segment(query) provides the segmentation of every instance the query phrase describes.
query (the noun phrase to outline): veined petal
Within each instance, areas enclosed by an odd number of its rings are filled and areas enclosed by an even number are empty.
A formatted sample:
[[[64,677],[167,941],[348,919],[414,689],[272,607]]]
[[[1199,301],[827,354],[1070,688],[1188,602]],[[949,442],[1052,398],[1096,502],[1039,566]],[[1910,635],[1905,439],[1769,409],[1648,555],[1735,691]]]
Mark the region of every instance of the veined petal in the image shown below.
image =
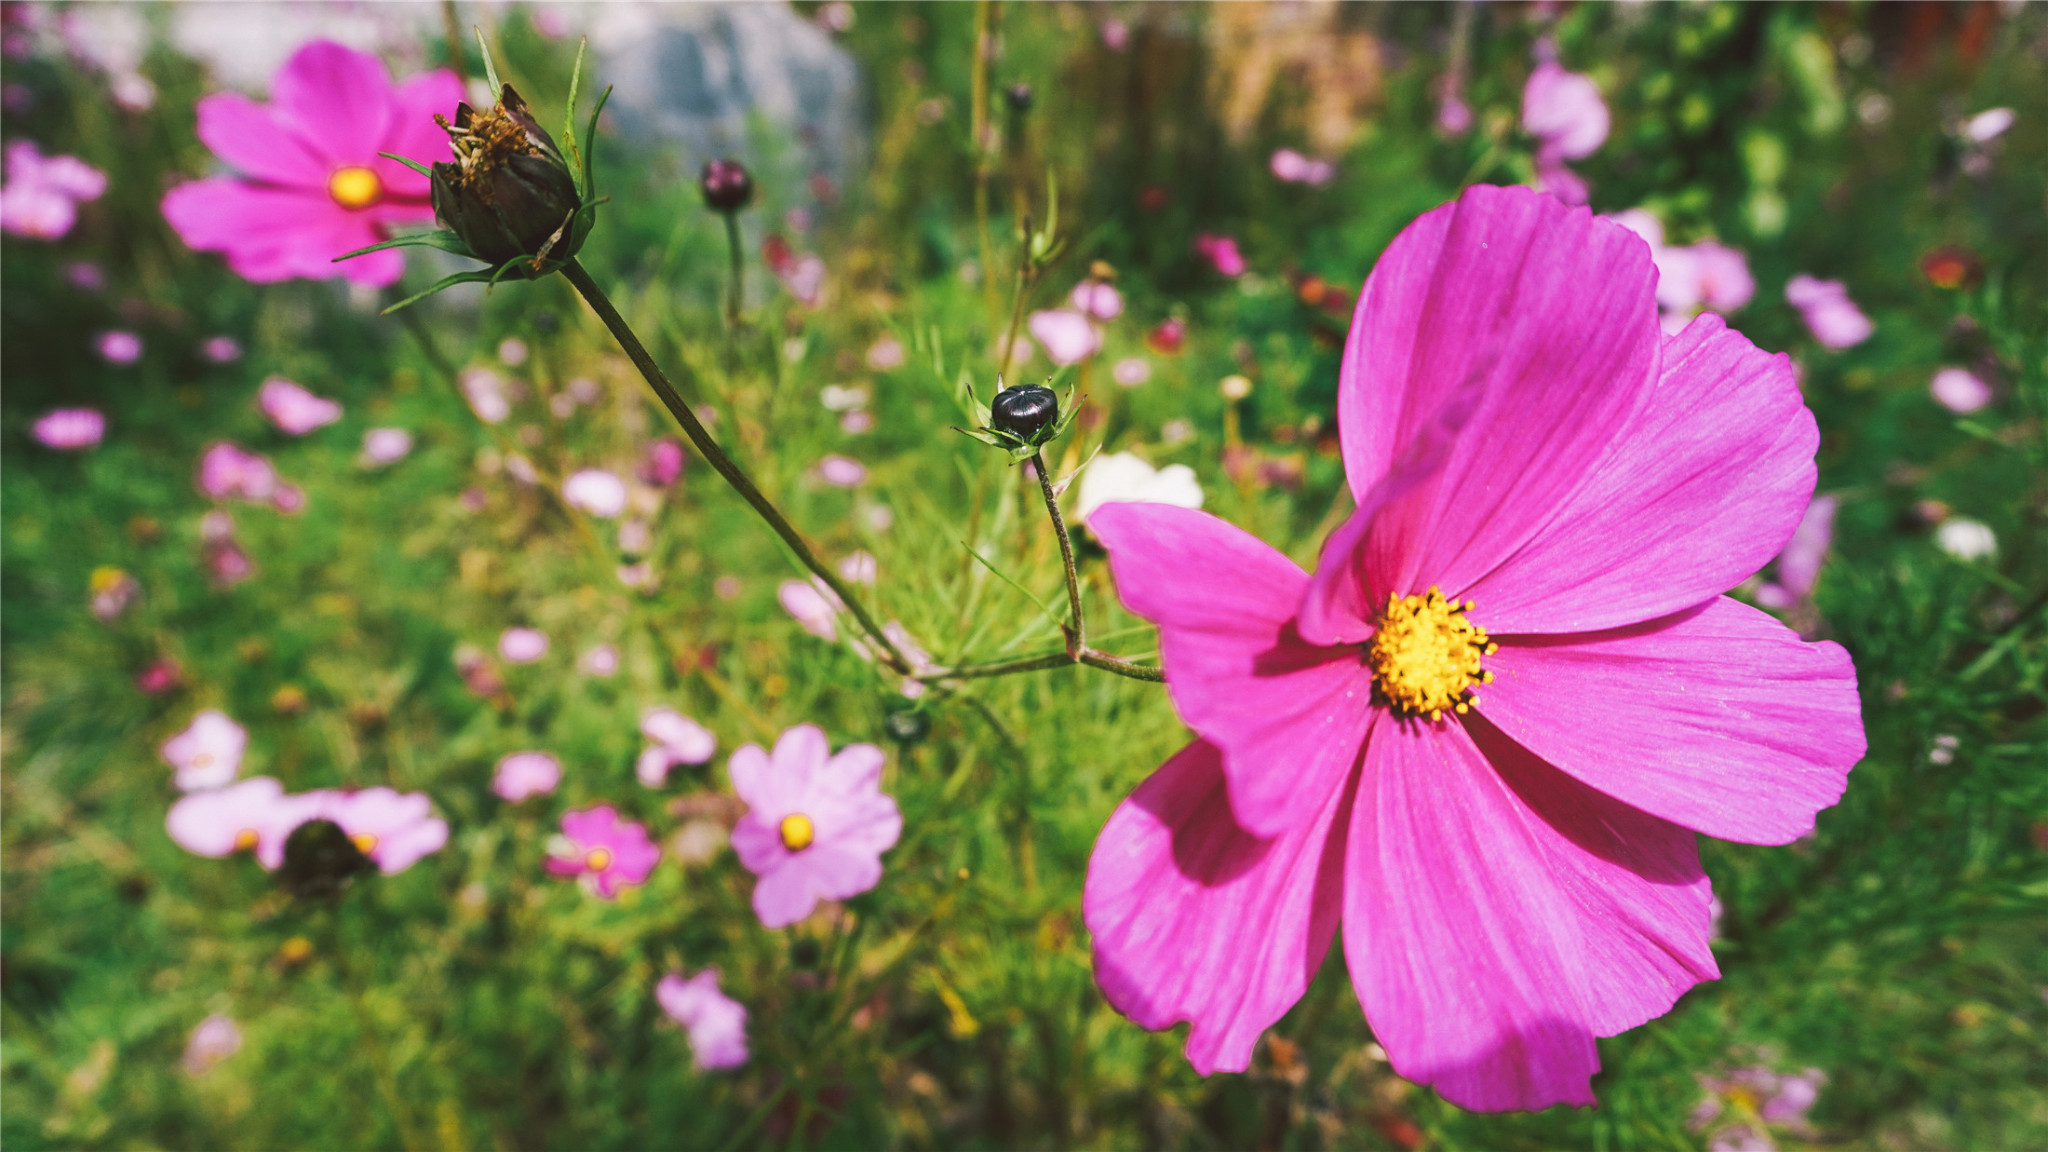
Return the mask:
[[[247,176],[277,185],[325,194],[334,166],[317,150],[309,146],[296,128],[280,125],[269,109],[238,93],[226,92],[207,96],[196,104],[197,134],[200,140],[223,161]]]
[[[1485,659],[1496,680],[1478,693],[1485,718],[1520,745],[1585,783],[1637,808],[1716,838],[1759,844],[1785,844],[1812,831],[1816,812],[1837,802],[1865,746],[1854,669],[1847,653],[1833,642],[1809,643],[1758,609],[1721,597],[1680,614],[1613,631],[1557,637],[1499,636],[1500,649]]]
[[[1687,608],[1720,594],[1764,567],[1792,535],[1812,495],[1819,435],[1786,356],[1765,354],[1715,316],[1707,313],[1664,342],[1660,378],[1634,422],[1610,445],[1602,462],[1539,535],[1464,592],[1478,604],[1473,616],[1493,633],[1587,632],[1646,621]]]
[[[1232,819],[1218,748],[1197,740],[1170,759],[1115,811],[1096,843],[1083,895],[1084,920],[1092,935],[1095,978],[1112,1006],[1141,1026],[1159,1030],[1184,1020],[1192,1024],[1185,1052],[1198,1073],[1245,1070],[1260,1034],[1285,1014],[1306,990],[1328,952],[1338,920],[1348,788],[1332,790],[1314,817],[1273,839],[1259,839]]]
[[[1242,530],[1206,513],[1159,504],[1110,503],[1095,511],[1090,525],[1108,549],[1120,596],[1128,609],[1157,623],[1168,689],[1182,718],[1194,731],[1221,749],[1233,810],[1247,830],[1271,836],[1315,816],[1352,768],[1372,717],[1371,676],[1354,647],[1320,647],[1303,642],[1290,621],[1308,578],[1292,561]]]
[[[384,142],[395,110],[394,93],[385,67],[378,58],[329,40],[317,40],[299,49],[283,66],[272,83],[273,110],[279,121],[292,125],[306,141],[323,152],[333,167],[373,164]]]
[[[1346,959],[1369,1021],[1396,1071],[1465,1108],[1486,1111],[1594,1103],[1589,1079],[1599,1066],[1594,1037],[1621,1031],[1662,1013],[1693,983],[1718,975],[1707,947],[1709,893],[1690,834],[1594,792],[1488,733],[1489,750],[1505,754],[1494,764],[1462,725],[1386,721],[1373,734],[1352,815],[1344,894]]]

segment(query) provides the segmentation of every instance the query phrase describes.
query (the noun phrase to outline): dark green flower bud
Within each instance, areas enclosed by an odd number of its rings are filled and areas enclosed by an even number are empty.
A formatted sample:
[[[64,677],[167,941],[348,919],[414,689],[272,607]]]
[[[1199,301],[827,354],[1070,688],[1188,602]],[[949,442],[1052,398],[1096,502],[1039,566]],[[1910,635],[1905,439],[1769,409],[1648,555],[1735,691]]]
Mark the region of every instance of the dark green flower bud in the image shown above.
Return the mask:
[[[1034,105],[1034,93],[1032,87],[1028,84],[1020,82],[1009,86],[1004,90],[1005,99],[1010,109],[1018,113],[1028,112]]]
[[[355,875],[372,870],[376,867],[343,830],[331,820],[315,819],[302,824],[291,831],[285,842],[282,864],[276,873],[280,885],[293,896],[302,899],[319,899],[336,897]]]
[[[1008,388],[998,393],[991,405],[990,427],[1025,444],[1039,443],[1042,434],[1058,420],[1058,398],[1051,388],[1038,384],[1024,384]]]
[[[729,213],[744,207],[751,199],[753,186],[749,172],[739,161],[726,158],[708,161],[701,171],[700,185],[707,206],[717,211]]]
[[[573,256],[582,239],[572,222],[582,203],[572,171],[553,139],[540,127],[514,89],[504,84],[498,105],[480,114],[465,103],[459,106],[454,124],[437,115],[437,121],[449,134],[457,160],[432,165],[431,200],[439,221],[463,240],[477,257],[495,266],[517,259],[563,261]]]

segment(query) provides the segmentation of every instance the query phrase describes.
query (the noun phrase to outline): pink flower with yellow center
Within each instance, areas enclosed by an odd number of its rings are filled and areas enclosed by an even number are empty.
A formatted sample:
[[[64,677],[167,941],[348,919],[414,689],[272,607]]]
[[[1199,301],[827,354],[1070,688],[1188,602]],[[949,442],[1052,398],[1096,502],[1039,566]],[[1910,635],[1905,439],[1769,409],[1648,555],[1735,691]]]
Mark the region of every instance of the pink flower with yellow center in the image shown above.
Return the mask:
[[[1168,690],[1195,737],[1114,813],[1096,844],[1083,899],[1098,981],[1113,1006],[1150,1029],[1191,1022],[1186,1054],[1199,1072],[1245,1069],[1260,1033],[1290,1009],[1321,965],[1341,922],[1353,988],[1394,1069],[1464,1107],[1492,1111],[1591,1103],[1596,1041],[1664,1013],[1692,984],[1717,977],[1696,833],[1763,845],[1797,840],[1840,795],[1865,748],[1853,667],[1838,645],[1806,643],[1766,614],[1721,595],[1766,564],[1793,532],[1812,494],[1817,433],[1784,356],[1765,355],[1710,314],[1668,338],[1660,332],[1649,246],[1624,228],[1531,190],[1478,187],[1413,222],[1387,249],[1358,300],[1337,399],[1342,452],[1358,512],[1327,541],[1313,576],[1258,539],[1208,514],[1161,504],[1106,504],[1091,516],[1126,606],[1157,624]]]
[[[287,796],[280,782],[271,777],[253,777],[218,788],[189,793],[171,806],[165,824],[171,839],[189,852],[208,857],[224,857],[240,851],[253,852],[264,868],[274,870],[282,861],[285,841],[292,829],[318,815],[321,802],[318,794]]]
[[[873,888],[882,876],[881,855],[896,844],[903,824],[895,801],[880,790],[885,756],[874,744],[854,744],[833,755],[824,731],[807,723],[783,731],[772,753],[750,743],[735,752],[728,764],[734,790],[750,807],[732,831],[732,844],[742,863],[759,877],[752,903],[764,926],[778,929],[809,917],[819,900],[844,900]]]
[[[271,103],[263,106],[237,93],[217,93],[198,102],[198,137],[236,174],[193,181],[172,188],[161,205],[168,223],[192,249],[223,252],[233,271],[254,282],[343,276],[374,287],[392,284],[403,274],[403,257],[392,249],[337,264],[333,258],[386,239],[394,226],[432,222],[427,178],[378,154],[404,155],[421,161],[451,157],[447,138],[432,119],[462,99],[461,83],[453,73],[440,69],[395,85],[377,57],[323,39],[303,46],[286,62],[272,82]]]
[[[561,834],[551,846],[546,866],[552,876],[579,878],[590,891],[604,899],[615,899],[621,887],[642,885],[660,859],[660,849],[651,841],[641,823],[620,820],[616,810],[607,804],[565,813],[561,822]]]
[[[160,750],[162,759],[176,770],[175,783],[180,790],[189,791],[217,788],[234,780],[238,774],[248,738],[247,730],[218,709],[207,709],[197,714],[187,728],[165,741]]]

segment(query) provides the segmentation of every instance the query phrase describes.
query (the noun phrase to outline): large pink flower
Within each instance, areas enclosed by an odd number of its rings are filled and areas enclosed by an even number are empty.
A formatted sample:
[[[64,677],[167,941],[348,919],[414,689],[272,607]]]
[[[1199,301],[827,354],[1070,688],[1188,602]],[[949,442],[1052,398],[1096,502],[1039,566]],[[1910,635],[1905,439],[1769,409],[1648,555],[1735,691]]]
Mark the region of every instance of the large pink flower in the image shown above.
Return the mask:
[[[1710,893],[1693,834],[1780,845],[1808,833],[1865,749],[1852,666],[1839,646],[1805,643],[1765,614],[1719,595],[1764,565],[1793,531],[1811,494],[1817,433],[1784,357],[1766,355],[1709,315],[1669,338],[1659,333],[1649,248],[1626,229],[1526,189],[1478,188],[1415,221],[1390,245],[1360,296],[1338,394],[1342,451],[1359,512],[1328,541],[1313,577],[1253,536],[1201,512],[1158,504],[1107,504],[1091,517],[1128,607],[1158,624],[1169,693],[1196,736],[1112,815],[1096,846],[1083,901],[1100,985],[1114,1006],[1147,1028],[1191,1021],[1187,1052],[1198,1071],[1246,1068],[1258,1035],[1291,1007],[1320,966],[1339,924],[1359,1001],[1395,1068],[1464,1107],[1492,1110],[1590,1102],[1595,1042],[1661,1014],[1692,984],[1718,975],[1708,944]]]
[[[390,250],[335,265],[334,257],[384,240],[392,226],[432,221],[427,178],[378,154],[387,152],[423,161],[452,156],[433,114],[451,112],[463,95],[458,78],[442,69],[393,85],[383,64],[375,57],[323,39],[303,46],[287,61],[273,81],[269,106],[233,92],[207,96],[197,107],[199,139],[238,174],[190,182],[171,189],[161,207],[169,224],[193,249],[224,252],[232,270],[255,282],[342,276],[376,287],[393,283],[403,274],[403,256]]]
[[[823,730],[804,723],[783,731],[771,754],[753,743],[738,749],[728,763],[734,790],[750,807],[734,828],[731,842],[743,865],[759,877],[752,904],[765,927],[782,928],[809,916],[819,900],[842,900],[872,889],[882,877],[881,855],[896,844],[903,824],[895,801],[880,790],[884,753],[872,744],[852,744],[833,754]]]

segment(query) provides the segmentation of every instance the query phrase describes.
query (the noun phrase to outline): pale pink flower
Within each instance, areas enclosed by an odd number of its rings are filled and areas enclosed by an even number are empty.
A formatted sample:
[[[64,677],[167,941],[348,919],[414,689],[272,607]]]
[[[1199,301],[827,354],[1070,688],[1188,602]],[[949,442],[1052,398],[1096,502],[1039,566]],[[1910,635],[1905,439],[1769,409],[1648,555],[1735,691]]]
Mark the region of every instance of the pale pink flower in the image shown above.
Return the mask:
[[[5,151],[5,184],[0,186],[0,229],[15,235],[48,240],[58,239],[68,234],[76,222],[76,204],[97,199],[106,191],[106,176],[74,156],[64,155],[45,157],[33,141],[21,140],[9,144]]]
[[[182,1067],[187,1074],[196,1077],[203,1076],[217,1064],[238,1052],[243,1047],[243,1037],[237,1024],[229,1017],[216,1013],[205,1018],[191,1033],[181,1061]]]
[[[408,455],[413,448],[413,438],[410,432],[402,428],[383,427],[369,429],[364,433],[363,458],[369,465],[380,467],[394,463]]]
[[[786,580],[778,588],[778,600],[784,609],[807,631],[829,642],[838,639],[834,619],[841,606],[837,596],[814,577],[810,580]]]
[[[1102,334],[1089,317],[1078,311],[1059,309],[1031,313],[1028,324],[1030,335],[1043,347],[1047,355],[1056,365],[1065,366],[1077,363],[1095,354],[1101,348]]]
[[[1937,402],[1957,414],[1970,414],[1987,406],[1995,396],[1991,386],[1980,377],[1967,369],[1958,367],[1944,367],[1935,373],[1930,382],[1930,393]]]
[[[103,270],[95,263],[88,261],[75,261],[66,266],[65,281],[84,292],[97,292],[105,288],[106,282]]]
[[[524,751],[507,755],[499,761],[494,772],[492,788],[497,795],[509,802],[516,803],[533,796],[551,794],[559,784],[562,774],[561,762],[552,753],[541,751]]]
[[[259,390],[257,400],[259,408],[278,429],[291,436],[302,436],[341,419],[343,413],[340,403],[316,395],[295,382],[279,376],[272,376],[265,380]]]
[[[1522,127],[1539,141],[1539,155],[1554,161],[1582,159],[1596,151],[1610,132],[1610,114],[1593,80],[1584,74],[1574,73],[1553,62],[1543,62],[1533,70],[1524,88],[1522,110]]]
[[[655,708],[644,712],[640,726],[643,735],[653,743],[641,753],[636,763],[636,775],[642,784],[653,789],[663,786],[669,773],[678,765],[694,765],[708,762],[715,753],[717,743],[715,735],[695,721],[671,709]]]
[[[1098,322],[1107,322],[1115,319],[1123,312],[1123,299],[1114,286],[1104,281],[1091,278],[1078,283],[1069,296],[1073,309]]]
[[[785,730],[772,754],[751,743],[734,752],[728,767],[734,790],[750,806],[732,831],[732,843],[743,864],[758,877],[752,904],[764,927],[781,928],[809,916],[819,900],[844,900],[873,888],[882,877],[881,855],[897,843],[903,822],[894,800],[880,791],[885,755],[874,745],[855,743],[832,755],[825,732],[807,723]]]
[[[646,521],[634,518],[621,521],[615,540],[620,550],[627,555],[636,556],[644,554],[651,550],[653,542],[652,529]]]
[[[1961,133],[1966,139],[1975,144],[1987,143],[2006,132],[2017,119],[2012,108],[1998,107],[1974,115],[1963,123]]]
[[[508,366],[517,367],[524,364],[530,356],[530,350],[525,342],[515,337],[508,337],[499,344],[497,351],[500,361]]]
[[[245,450],[229,442],[221,441],[212,445],[202,454],[196,480],[199,491],[210,499],[219,500],[234,498],[254,503],[269,502],[278,491],[278,478],[274,468],[265,457]]]
[[[823,301],[825,280],[827,269],[822,259],[815,255],[806,255],[792,259],[775,273],[792,296],[807,307],[817,308]]]
[[[867,468],[858,461],[842,455],[827,455],[820,461],[817,470],[819,477],[827,483],[839,487],[855,487],[865,482],[867,475]]]
[[[63,408],[50,411],[37,419],[32,426],[32,435],[36,441],[50,448],[63,451],[78,451],[93,447],[101,442],[105,428],[105,416],[98,411],[90,408]]]
[[[1119,18],[1110,17],[1103,20],[1099,27],[1099,33],[1102,44],[1111,52],[1122,53],[1128,46],[1131,33],[1128,24]]]
[[[843,432],[849,435],[860,435],[872,430],[877,420],[872,413],[863,409],[846,412],[839,421],[839,426]]]
[[[270,500],[271,506],[278,511],[287,514],[296,514],[304,509],[306,498],[303,490],[297,486],[287,483],[280,483],[272,493]]]
[[[563,499],[568,504],[600,518],[616,518],[626,510],[628,493],[624,483],[614,472],[598,469],[583,469],[572,474],[563,483]]]
[[[687,980],[679,973],[666,974],[656,985],[656,1000],[667,1015],[685,1028],[696,1067],[700,1070],[719,1070],[741,1066],[750,1058],[746,1037],[746,1008],[721,992],[718,969],[708,968]]]
[[[658,586],[658,577],[651,562],[643,561],[618,567],[615,575],[624,586],[643,592],[650,593]]]
[[[132,364],[141,357],[143,350],[142,341],[135,333],[122,330],[111,330],[99,334],[95,341],[95,348],[98,354],[109,363],[120,365]]]
[[[214,509],[202,519],[202,556],[210,578],[217,586],[230,587],[253,577],[255,569],[253,560],[234,538],[232,519],[224,510]]]
[[[561,817],[562,836],[552,846],[545,866],[551,875],[579,878],[586,888],[603,899],[615,899],[621,887],[642,885],[660,859],[660,849],[649,839],[642,824],[620,820],[615,809],[605,804],[593,808],[573,810]]]
[[[1830,548],[1834,518],[1839,506],[1838,497],[1826,495],[1815,497],[1808,506],[1789,540],[1775,560],[1775,581],[1761,585],[1755,594],[1755,601],[1762,606],[1777,610],[1789,609],[1810,597]]]
[[[237,778],[248,738],[247,730],[217,709],[208,709],[198,713],[185,729],[165,741],[160,750],[161,759],[175,770],[174,784],[183,792],[219,788]]]
[[[103,566],[94,570],[89,581],[90,609],[94,617],[105,623],[111,623],[120,618],[141,594],[141,586],[132,576],[119,568]]]
[[[1862,342],[1874,333],[1874,325],[1848,296],[1845,285],[1839,281],[1824,281],[1803,274],[1792,277],[1784,291],[1787,302],[1800,311],[1808,329],[1818,342],[1831,349],[1846,349]]]
[[[207,338],[201,345],[201,355],[211,363],[228,363],[238,360],[242,353],[240,343],[230,336],[221,335]]]
[[[163,215],[188,246],[223,253],[234,272],[254,282],[344,276],[358,283],[382,287],[399,280],[405,265],[399,250],[387,250],[335,264],[335,257],[382,241],[397,227],[433,222],[427,178],[380,154],[385,152],[422,161],[453,159],[446,135],[434,122],[435,113],[451,115],[464,94],[454,73],[439,69],[394,86],[378,58],[325,39],[304,45],[284,64],[271,85],[272,103],[263,106],[237,93],[216,93],[197,104],[198,138],[238,174],[187,182],[171,189],[162,202]]]
[[[445,821],[431,815],[430,799],[423,793],[400,793],[386,786],[351,792],[323,792],[308,794],[320,801],[313,815],[306,819],[326,819],[338,825],[360,851],[386,875],[401,873],[426,855],[439,851],[447,843],[449,828]]]
[[[1725,315],[1740,309],[1754,296],[1755,285],[1742,252],[1710,240],[1686,247],[1666,248],[1655,251],[1654,259],[1659,272],[1657,300],[1667,314],[1686,315],[1699,308]]]
[[[892,336],[884,336],[876,341],[868,350],[865,358],[867,366],[873,371],[889,371],[901,366],[906,362],[907,356],[905,348],[901,342]]]
[[[165,824],[171,839],[186,850],[206,857],[224,857],[238,851],[252,851],[266,869],[275,869],[282,861],[285,840],[295,827],[313,817],[320,804],[316,796],[287,796],[278,780],[260,776],[242,780],[219,788],[188,793],[171,806]]]
[[[1473,115],[1467,102],[1458,95],[1446,94],[1440,102],[1436,122],[1440,131],[1450,136],[1459,136],[1469,131],[1473,123]]]
[[[488,424],[499,423],[509,416],[511,408],[504,381],[489,368],[476,366],[463,370],[458,377],[458,386],[478,419]]]
[[[618,649],[612,644],[599,644],[585,652],[579,662],[579,668],[588,675],[603,677],[614,675],[619,670],[620,658]]]
[[[857,583],[872,585],[876,582],[878,571],[877,562],[873,555],[863,550],[858,550],[845,556],[836,568],[844,579]]]
[[[543,632],[529,627],[511,627],[502,632],[499,642],[499,655],[508,662],[515,664],[525,664],[537,661],[545,656],[550,646],[549,636]]]
[[[1209,262],[1218,273],[1226,277],[1234,278],[1242,275],[1248,268],[1234,237],[1204,233],[1196,237],[1194,244],[1196,254]]]
[[[1113,368],[1112,376],[1116,384],[1126,388],[1139,386],[1151,379],[1152,369],[1150,362],[1140,357],[1128,357],[1118,361]]]
[[[1273,152],[1269,161],[1269,169],[1275,177],[1285,182],[1322,186],[1331,182],[1335,175],[1335,166],[1330,161],[1311,158],[1295,150],[1283,148]]]

